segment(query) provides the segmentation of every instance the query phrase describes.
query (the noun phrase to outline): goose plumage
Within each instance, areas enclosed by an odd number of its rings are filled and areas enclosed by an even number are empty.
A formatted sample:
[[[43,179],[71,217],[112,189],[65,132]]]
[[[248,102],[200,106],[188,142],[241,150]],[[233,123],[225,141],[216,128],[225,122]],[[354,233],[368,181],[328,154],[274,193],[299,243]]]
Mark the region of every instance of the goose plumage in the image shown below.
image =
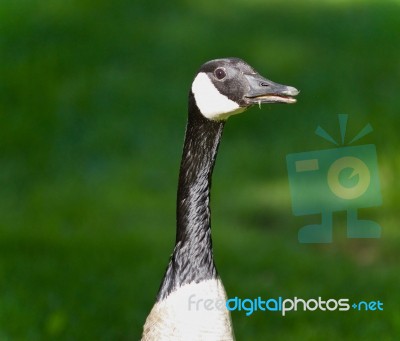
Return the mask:
[[[253,105],[265,103],[294,103],[298,90],[292,87],[275,83],[263,77],[244,61],[238,58],[224,58],[212,60],[202,65],[195,77],[189,92],[187,124],[179,176],[177,198],[177,225],[175,246],[163,279],[154,305],[146,320],[143,330],[142,341],[233,341],[234,337],[230,314],[225,305],[227,298],[224,287],[216,269],[213,256],[211,231],[210,195],[212,174],[225,123],[229,116],[241,113]]]

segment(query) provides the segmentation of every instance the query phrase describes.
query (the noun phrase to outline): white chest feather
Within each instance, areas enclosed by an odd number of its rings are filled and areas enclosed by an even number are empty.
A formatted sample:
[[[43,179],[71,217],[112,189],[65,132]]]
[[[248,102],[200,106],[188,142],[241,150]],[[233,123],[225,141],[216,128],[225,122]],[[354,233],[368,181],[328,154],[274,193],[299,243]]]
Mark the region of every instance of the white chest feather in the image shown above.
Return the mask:
[[[239,106],[236,102],[231,100],[226,96],[220,93],[209,78],[206,73],[199,73],[193,82],[192,87],[192,91],[197,105],[203,115],[204,116],[209,119],[217,119],[215,120],[225,119],[231,115],[242,112],[247,109]]]
[[[173,292],[165,299],[155,304],[146,321],[142,338],[142,341],[233,341],[234,339],[229,311],[225,308],[226,298],[226,294],[222,282],[218,279],[212,279],[197,284],[195,283],[184,285]]]

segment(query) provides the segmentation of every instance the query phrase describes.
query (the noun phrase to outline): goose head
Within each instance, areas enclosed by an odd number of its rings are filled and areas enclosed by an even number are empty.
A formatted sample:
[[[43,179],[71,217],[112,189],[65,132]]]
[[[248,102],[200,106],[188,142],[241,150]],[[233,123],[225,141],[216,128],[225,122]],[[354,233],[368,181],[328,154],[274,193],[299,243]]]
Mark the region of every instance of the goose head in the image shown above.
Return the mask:
[[[296,88],[289,86],[279,84],[267,79],[259,74],[256,70],[239,58],[225,58],[221,59],[212,60],[202,65],[192,84],[191,91],[191,95],[194,97],[195,103],[201,114],[208,119],[217,121],[226,120],[229,116],[240,113],[252,106],[257,104],[260,105],[264,103],[296,103],[295,97],[299,92]]]

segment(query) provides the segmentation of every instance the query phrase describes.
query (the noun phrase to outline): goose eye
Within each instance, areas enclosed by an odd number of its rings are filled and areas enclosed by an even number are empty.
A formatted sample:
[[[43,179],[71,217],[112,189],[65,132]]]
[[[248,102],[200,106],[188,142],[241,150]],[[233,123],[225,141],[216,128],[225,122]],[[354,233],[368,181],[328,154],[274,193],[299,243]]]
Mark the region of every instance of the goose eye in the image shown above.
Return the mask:
[[[217,79],[220,80],[221,80],[226,77],[226,73],[225,72],[222,68],[217,68],[219,69],[216,69],[214,73]]]

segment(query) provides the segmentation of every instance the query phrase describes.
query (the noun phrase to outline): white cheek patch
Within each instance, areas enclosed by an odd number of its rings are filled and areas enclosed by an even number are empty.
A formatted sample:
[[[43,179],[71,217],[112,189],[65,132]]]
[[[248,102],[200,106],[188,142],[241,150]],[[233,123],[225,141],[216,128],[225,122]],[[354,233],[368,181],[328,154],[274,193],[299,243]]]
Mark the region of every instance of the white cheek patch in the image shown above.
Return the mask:
[[[192,91],[197,105],[203,115],[207,118],[217,120],[225,119],[231,115],[243,112],[246,108],[241,107],[235,102],[230,99],[219,92],[207,75],[207,74],[202,72],[198,74],[192,84]]]

